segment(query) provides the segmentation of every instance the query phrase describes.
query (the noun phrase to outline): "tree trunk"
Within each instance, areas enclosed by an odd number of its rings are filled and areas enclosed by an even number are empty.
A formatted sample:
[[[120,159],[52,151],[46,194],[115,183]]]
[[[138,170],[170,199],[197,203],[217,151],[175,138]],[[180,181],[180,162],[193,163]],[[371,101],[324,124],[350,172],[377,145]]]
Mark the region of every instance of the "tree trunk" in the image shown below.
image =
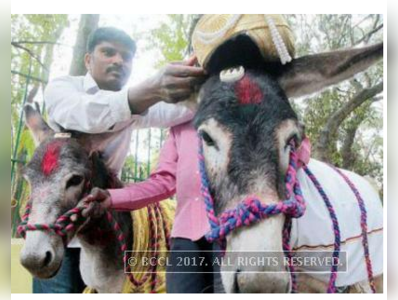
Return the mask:
[[[356,156],[354,152],[353,154],[352,148],[355,139],[356,133],[358,129],[360,124],[357,123],[348,129],[346,133],[341,151],[341,155],[343,160],[342,165],[343,168],[346,169],[351,170],[353,165],[354,165],[356,158]]]
[[[78,76],[86,74],[86,69],[84,63],[84,56],[86,52],[86,45],[88,37],[94,30],[98,28],[98,26],[100,15],[98,14],[83,14],[80,19],[78,32],[73,54],[72,62],[70,68],[69,74],[73,76]]]
[[[344,105],[334,113],[331,115],[323,128],[320,132],[320,136],[314,148],[314,157],[322,161],[331,162],[330,154],[328,150],[330,143],[332,143],[337,133],[338,129],[343,122],[355,109],[359,107],[368,100],[372,98],[383,91],[383,82],[382,82],[372,87],[364,89],[355,94],[353,98],[351,99]]]

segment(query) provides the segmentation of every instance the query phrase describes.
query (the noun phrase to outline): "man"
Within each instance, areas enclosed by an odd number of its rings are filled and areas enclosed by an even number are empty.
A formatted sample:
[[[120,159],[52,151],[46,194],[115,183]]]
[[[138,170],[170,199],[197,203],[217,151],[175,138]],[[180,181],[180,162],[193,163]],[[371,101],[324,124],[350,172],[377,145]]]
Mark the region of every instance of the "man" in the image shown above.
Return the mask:
[[[124,32],[115,28],[106,27],[98,29],[90,35],[87,45],[87,53],[85,57],[85,64],[88,71],[87,75],[81,77],[65,76],[54,80],[47,86],[44,97],[48,113],[48,120],[51,127],[56,130],[66,130],[82,132],[88,134],[90,149],[101,153],[109,169],[118,175],[123,165],[130,145],[132,129],[154,127],[170,127],[190,120],[193,116],[192,112],[185,108],[173,104],[188,98],[195,89],[203,82],[205,74],[202,68],[194,67],[195,59],[191,58],[186,62],[170,64],[160,71],[154,76],[135,86],[124,89],[132,70],[132,62],[136,49],[135,42]],[[79,259],[80,251],[76,242],[72,241],[66,251],[65,260],[57,276],[50,280],[42,280],[34,279],[33,288],[33,293],[80,293],[84,287],[79,271]]]

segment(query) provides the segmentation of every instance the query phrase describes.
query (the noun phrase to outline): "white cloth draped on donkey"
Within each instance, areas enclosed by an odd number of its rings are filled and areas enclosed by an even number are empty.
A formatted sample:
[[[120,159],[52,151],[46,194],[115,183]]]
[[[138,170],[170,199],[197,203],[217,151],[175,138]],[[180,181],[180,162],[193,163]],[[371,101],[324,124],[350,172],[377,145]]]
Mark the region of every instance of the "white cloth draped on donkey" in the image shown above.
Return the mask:
[[[368,279],[368,276],[362,242],[361,213],[357,198],[343,177],[327,164],[311,159],[308,167],[318,180],[333,206],[338,220],[341,238],[341,258],[346,251],[347,265],[339,266],[339,272],[337,276],[336,286],[346,286]],[[319,192],[303,169],[300,169],[297,175],[307,207],[304,216],[298,219],[293,219],[291,235],[291,246],[297,257],[309,257],[304,251],[316,251],[313,256],[331,257],[334,246],[335,237],[329,212]],[[370,256],[374,277],[383,273],[383,208],[378,193],[366,179],[346,170],[342,170],[349,178],[358,190],[364,202],[367,213],[367,227]],[[302,271],[313,273],[309,275],[325,282],[329,281],[330,274],[327,268],[320,266],[318,262],[314,264],[308,263]],[[319,252],[325,252],[322,256]]]

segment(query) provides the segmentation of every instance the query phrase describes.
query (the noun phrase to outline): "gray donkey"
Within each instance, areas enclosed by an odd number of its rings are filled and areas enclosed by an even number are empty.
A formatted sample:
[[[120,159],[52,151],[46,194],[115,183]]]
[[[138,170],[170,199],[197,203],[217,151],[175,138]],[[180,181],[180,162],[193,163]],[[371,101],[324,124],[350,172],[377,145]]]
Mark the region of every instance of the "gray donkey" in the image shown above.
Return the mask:
[[[364,48],[337,51],[298,58],[285,66],[274,64],[256,66],[254,57],[261,57],[259,53],[247,54],[247,47],[241,47],[242,53],[232,53],[238,37],[213,55],[213,69],[215,74],[205,83],[199,94],[199,105],[194,124],[200,134],[206,171],[209,180],[210,192],[214,199],[214,209],[216,217],[235,207],[253,194],[264,204],[276,204],[285,199],[286,189],[284,180],[288,166],[292,140],[299,147],[306,134],[287,98],[301,96],[316,92],[328,86],[342,81],[367,68],[383,57],[383,44],[378,44]],[[382,228],[383,224],[383,211],[378,194],[365,179],[351,172],[341,171],[358,188],[367,210],[367,230],[361,226],[361,212],[353,192],[346,182],[334,168],[312,159],[307,166],[320,181],[321,187],[329,197],[337,214],[342,251],[347,253],[348,269],[346,273],[338,273],[336,287],[350,291],[370,292],[371,287],[361,241],[365,234],[368,239],[372,272],[375,279],[373,286],[378,293],[382,290],[383,254]],[[239,266],[238,259],[231,251],[272,251],[283,257],[282,237],[285,215],[279,214],[262,220],[249,226],[244,226],[236,229],[226,236],[226,260],[234,265],[233,270],[225,266],[221,270],[224,288],[228,292],[289,292],[292,287],[291,277],[285,265]],[[293,219],[290,244],[294,251],[313,249],[333,251],[333,225],[324,202],[309,176],[301,168],[297,174],[307,206],[306,211],[300,219]],[[308,273],[299,275],[298,291],[313,292],[325,292],[330,274],[315,273],[310,269]],[[238,74],[236,81],[223,81],[217,73],[223,69],[246,64],[244,58],[251,60],[246,66],[245,74]],[[226,73],[241,72],[241,69],[230,69]]]
[[[32,133],[38,146],[31,160],[24,169],[24,176],[31,188],[29,224],[52,224],[65,212],[82,204],[78,202],[91,187],[108,188],[122,188],[121,182],[107,170],[99,155],[88,151],[89,137],[58,138],[42,118],[40,113],[31,106],[25,106],[26,122]],[[123,260],[123,255],[114,230],[104,215],[95,219],[88,217],[85,222],[68,233],[65,241],[69,241],[76,235],[82,246],[80,269],[85,284],[99,292],[121,292],[126,277]],[[40,278],[49,278],[54,277],[61,265],[64,254],[64,240],[53,232],[43,231],[27,231],[25,244],[22,250],[20,259],[23,266],[34,276]],[[120,225],[126,240],[129,251],[132,244],[132,218],[129,212],[112,212],[113,217]]]

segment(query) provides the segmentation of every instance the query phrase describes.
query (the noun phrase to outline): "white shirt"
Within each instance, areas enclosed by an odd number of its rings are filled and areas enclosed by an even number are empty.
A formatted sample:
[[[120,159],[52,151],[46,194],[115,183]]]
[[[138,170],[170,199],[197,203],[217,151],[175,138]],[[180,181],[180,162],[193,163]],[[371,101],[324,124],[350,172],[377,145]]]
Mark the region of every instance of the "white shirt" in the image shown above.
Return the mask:
[[[127,89],[117,92],[101,90],[89,73],[85,76],[66,76],[55,79],[48,84],[44,94],[44,98],[48,114],[49,125],[56,131],[63,129],[77,131],[89,134],[91,151],[99,151],[103,154],[106,164],[115,174],[119,173],[123,166],[130,146],[132,130],[135,129],[155,127],[162,128],[168,128],[188,121],[193,118],[193,112],[182,106],[161,102],[151,107],[142,115],[132,115],[128,104]]]
[[[186,107],[161,102],[149,108],[143,115],[132,115],[128,103],[127,89],[117,92],[101,90],[88,72],[86,76],[65,76],[55,79],[48,84],[44,94],[44,99],[48,114],[48,123],[54,130],[58,132],[62,129],[77,131],[87,134],[87,139],[91,151],[98,151],[102,153],[106,165],[114,174],[118,174],[122,168],[129,150],[133,130],[152,127],[165,128],[171,127],[191,120],[194,114]],[[80,247],[78,240],[74,239],[69,243],[69,247]]]

